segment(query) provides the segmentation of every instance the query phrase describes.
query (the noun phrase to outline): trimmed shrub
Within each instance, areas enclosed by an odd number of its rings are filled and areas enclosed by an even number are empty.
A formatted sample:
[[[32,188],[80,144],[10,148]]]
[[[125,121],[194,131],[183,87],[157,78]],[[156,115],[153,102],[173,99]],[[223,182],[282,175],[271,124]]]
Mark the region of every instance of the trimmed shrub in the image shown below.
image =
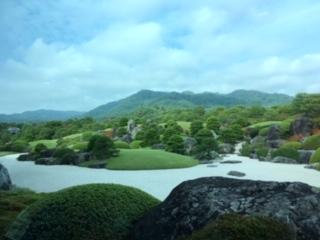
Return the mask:
[[[209,224],[202,229],[193,233],[191,237],[187,238],[187,240],[292,240],[296,239],[295,235],[289,226],[276,220],[270,218],[259,216],[252,216],[232,214],[226,214],[218,219],[214,222]]]
[[[295,141],[290,141],[288,142],[287,142],[281,145],[281,147],[288,148],[293,148],[297,150],[301,149],[302,147],[302,143]]]
[[[106,159],[118,155],[119,150],[117,150],[115,146],[113,141],[109,138],[105,136],[97,135],[93,135],[95,136],[92,136],[88,144],[88,146],[87,150],[92,153],[93,158],[100,160]]]
[[[269,148],[267,147],[260,147],[255,150],[255,151],[258,157],[259,158],[263,158],[267,157],[267,156],[269,152]]]
[[[167,143],[165,150],[171,152],[180,154],[184,154],[184,143],[183,138],[179,135],[174,135],[170,137]]]
[[[130,145],[126,142],[122,141],[118,140],[120,141],[115,141],[114,144],[116,148],[121,149],[130,149]]]
[[[142,141],[138,140],[135,140],[130,143],[130,148],[133,149],[137,149],[142,147]]]
[[[272,157],[274,158],[279,156],[284,157],[290,158],[292,159],[299,160],[299,153],[296,149],[291,147],[292,148],[288,147],[281,147],[273,152],[272,153]]]
[[[320,148],[319,148],[315,151],[317,152],[314,152],[312,156],[311,155],[310,163],[320,163]]]
[[[315,150],[319,148],[320,146],[320,135],[312,135],[314,136],[309,136],[311,137],[306,138],[302,145],[302,148],[306,150]]]
[[[57,148],[53,154],[53,157],[56,158],[58,163],[61,164],[65,164],[67,165],[72,164],[76,164],[76,162],[78,158],[76,154],[73,149],[65,148]]]
[[[48,149],[47,146],[42,143],[38,143],[34,148],[33,152],[37,154],[42,153],[40,152],[44,151]]]
[[[73,149],[78,151],[83,152],[87,150],[88,142],[77,142],[79,143],[75,143],[72,147]]]
[[[41,200],[36,202],[19,215],[5,236],[11,240],[75,240],[93,239],[98,240],[122,240],[127,239],[129,233],[132,228],[132,224],[147,211],[159,203],[157,199],[138,189],[121,185],[111,184],[89,184],[70,188],[53,193]]]
[[[269,129],[269,127],[265,127],[267,128],[261,128],[263,129],[259,130],[259,135],[262,136],[267,136]]]
[[[249,144],[250,143],[247,143],[243,144],[241,149],[240,150],[240,154],[241,156],[245,156],[250,157],[250,156],[253,152],[254,148],[253,145]]]

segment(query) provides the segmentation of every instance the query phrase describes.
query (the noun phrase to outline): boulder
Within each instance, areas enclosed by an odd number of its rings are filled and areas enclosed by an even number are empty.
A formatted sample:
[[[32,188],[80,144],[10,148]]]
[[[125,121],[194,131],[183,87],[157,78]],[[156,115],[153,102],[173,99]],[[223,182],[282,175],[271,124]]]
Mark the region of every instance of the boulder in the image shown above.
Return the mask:
[[[313,154],[316,151],[312,150],[298,150],[299,154],[299,163],[304,164],[309,164],[310,159]]]
[[[188,137],[184,139],[184,148],[185,152],[187,155],[191,155],[194,150],[195,147],[197,143],[196,139],[191,137]]]
[[[0,165],[0,190],[10,190],[10,189],[12,185],[12,183],[7,169],[1,164]]]
[[[243,162],[239,160],[224,160],[226,161],[221,161],[220,164],[239,164]]]
[[[251,138],[250,144],[255,145],[265,145],[266,141],[267,140],[263,137],[261,136],[258,136],[254,137],[252,140]]]
[[[39,158],[35,160],[35,164],[42,165],[54,165],[58,164],[57,161],[57,159],[53,157],[49,157],[45,158]]]
[[[219,153],[224,154],[230,154],[234,153],[235,149],[233,145],[231,144],[225,143],[221,143],[223,144],[219,144],[218,149],[219,149]]]
[[[292,164],[298,164],[298,161],[297,160],[286,157],[280,156],[278,156],[276,157],[272,159],[271,158],[271,162],[275,163],[279,163]]]
[[[270,126],[270,127],[267,133],[267,141],[279,140],[281,138],[280,129],[278,125],[274,125]]]
[[[127,131],[131,138],[131,140],[135,139],[136,136],[139,131],[141,131],[141,128],[138,126],[136,124],[134,120],[130,119],[128,122],[127,129]]]
[[[305,137],[312,135],[313,127],[314,124],[313,123],[311,119],[305,116],[303,116],[293,121],[291,125],[291,133],[292,131],[293,135],[297,135]]]
[[[184,182],[175,188],[170,194],[165,201],[143,216],[136,224],[133,230],[133,236],[129,239],[138,240],[174,240],[184,236],[188,236],[194,231],[200,229],[209,223],[214,221],[221,216],[228,213],[235,213],[251,215],[258,215],[270,217],[290,225],[297,236],[298,240],[320,240],[320,191],[306,184],[295,182],[268,182],[217,177],[208,177]]]
[[[131,143],[133,139],[130,133],[124,135],[119,139],[122,141],[129,143]]]
[[[227,175],[238,177],[244,177],[246,174],[242,172],[236,171],[230,171],[230,173],[229,171]]]

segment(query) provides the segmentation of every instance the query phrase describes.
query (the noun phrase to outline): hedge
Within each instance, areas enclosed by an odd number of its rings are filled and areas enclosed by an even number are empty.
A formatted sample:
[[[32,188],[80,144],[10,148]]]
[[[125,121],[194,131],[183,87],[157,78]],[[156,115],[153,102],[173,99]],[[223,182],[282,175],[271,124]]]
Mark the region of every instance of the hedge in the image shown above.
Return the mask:
[[[294,148],[286,147],[280,147],[280,148],[276,150],[273,152],[272,153],[272,157],[274,158],[278,156],[285,157],[297,160],[299,160],[300,156],[298,151]]]
[[[302,148],[306,150],[315,150],[319,148],[320,146],[320,135],[312,135],[314,136],[309,136],[311,137],[306,138],[302,145]]]
[[[318,148],[313,154],[311,157],[310,162],[311,163],[320,163],[320,148]]]
[[[20,214],[10,228],[6,236],[10,240],[82,240],[86,239],[105,240],[124,240],[132,228],[132,224],[147,211],[157,205],[159,201],[146,193],[138,189],[120,185],[112,184],[88,184],[90,185],[77,186],[56,192],[33,204]]]

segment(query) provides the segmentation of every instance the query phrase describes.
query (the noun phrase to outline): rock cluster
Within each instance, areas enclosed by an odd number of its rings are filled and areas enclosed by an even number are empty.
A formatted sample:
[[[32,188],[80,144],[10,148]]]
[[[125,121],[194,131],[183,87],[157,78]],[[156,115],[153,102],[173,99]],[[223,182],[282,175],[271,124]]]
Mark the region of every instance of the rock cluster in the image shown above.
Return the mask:
[[[12,185],[10,177],[8,171],[4,166],[0,164],[0,190],[8,190],[10,189]]]
[[[167,199],[154,209],[141,218],[137,223],[134,230],[132,239],[141,240],[173,240],[178,239],[183,236],[188,236],[194,231],[203,227],[210,222],[215,221],[218,217],[228,213],[237,213],[242,214],[267,216],[273,218],[290,225],[296,235],[298,240],[320,240],[320,192],[306,184],[293,182],[294,183],[287,182],[283,183],[275,182],[267,182],[216,177],[209,177],[184,182],[175,188],[171,193]]]
[[[295,135],[304,136],[302,137],[310,136],[312,133],[313,127],[313,123],[311,119],[305,116],[302,117],[297,119],[291,124],[291,130],[294,135]]]

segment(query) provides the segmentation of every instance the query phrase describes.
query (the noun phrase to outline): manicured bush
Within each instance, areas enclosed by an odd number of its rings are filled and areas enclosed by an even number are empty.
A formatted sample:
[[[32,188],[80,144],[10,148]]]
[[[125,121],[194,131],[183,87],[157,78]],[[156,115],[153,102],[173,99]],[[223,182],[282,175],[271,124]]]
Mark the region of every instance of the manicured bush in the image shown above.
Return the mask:
[[[259,158],[263,158],[267,157],[267,156],[269,152],[269,148],[267,147],[257,147],[255,151],[258,157]]]
[[[250,143],[247,143],[243,144],[241,149],[240,150],[240,154],[241,156],[245,156],[250,157],[250,156],[253,152],[254,148],[253,145],[249,144]]]
[[[221,136],[220,134],[220,139],[225,143],[235,144],[237,142],[243,139],[243,134],[244,134],[240,125],[235,124],[221,130],[220,129]]]
[[[43,151],[47,150],[48,149],[47,146],[42,143],[38,143],[35,147],[33,151],[34,153],[38,154],[42,152]]]
[[[305,139],[305,140],[302,145],[302,148],[308,150],[315,150],[319,148],[320,146],[320,135],[314,135],[312,136],[311,136]]]
[[[311,163],[320,163],[320,148],[318,148],[313,154],[311,157],[310,162]]]
[[[118,140],[120,141],[115,141],[114,144],[116,148],[121,149],[130,149],[130,147],[128,143],[123,141],[122,141]]]
[[[287,142],[281,145],[281,147],[288,148],[293,148],[297,150],[301,149],[302,147],[302,143],[295,141],[290,141],[288,142]]]
[[[18,141],[15,141],[7,145],[6,145],[4,150],[6,151],[17,152],[27,152],[29,149],[29,144],[27,142],[20,140],[16,140]]]
[[[113,141],[109,138],[105,136],[97,135],[93,135],[95,136],[92,136],[88,144],[88,148],[87,150],[92,153],[93,158],[97,159],[98,160],[106,159],[115,156],[117,156],[118,152],[118,151],[115,146]]]
[[[78,158],[76,154],[73,149],[65,148],[57,148],[53,154],[53,157],[56,158],[58,163],[60,164],[64,164],[69,165],[76,164],[77,158]]]
[[[285,157],[297,160],[299,159],[299,153],[295,148],[289,147],[281,147],[273,152],[272,153],[272,157],[274,158],[278,156]]]
[[[142,147],[142,141],[138,140],[135,140],[130,143],[130,148],[133,149],[137,149]]]
[[[259,135],[262,136],[267,136],[269,129],[269,127],[265,128],[263,128],[259,130]]]
[[[54,193],[35,203],[28,208],[18,216],[6,235],[9,240],[82,240],[86,239],[105,240],[124,240],[132,228],[132,224],[147,211],[159,203],[157,199],[140,190],[133,188],[120,185],[110,184],[89,184],[70,188]]]
[[[289,226],[276,220],[270,218],[259,216],[251,216],[232,214],[228,214],[221,217],[214,222],[209,224],[202,229],[193,233],[191,237],[187,238],[187,240],[294,240],[295,238],[294,234]]]
[[[88,142],[79,142],[75,143],[72,147],[72,149],[82,152],[86,151],[88,146]]]
[[[172,135],[167,142],[166,148],[166,152],[167,151],[180,154],[184,154],[184,143],[183,138],[179,135]]]

